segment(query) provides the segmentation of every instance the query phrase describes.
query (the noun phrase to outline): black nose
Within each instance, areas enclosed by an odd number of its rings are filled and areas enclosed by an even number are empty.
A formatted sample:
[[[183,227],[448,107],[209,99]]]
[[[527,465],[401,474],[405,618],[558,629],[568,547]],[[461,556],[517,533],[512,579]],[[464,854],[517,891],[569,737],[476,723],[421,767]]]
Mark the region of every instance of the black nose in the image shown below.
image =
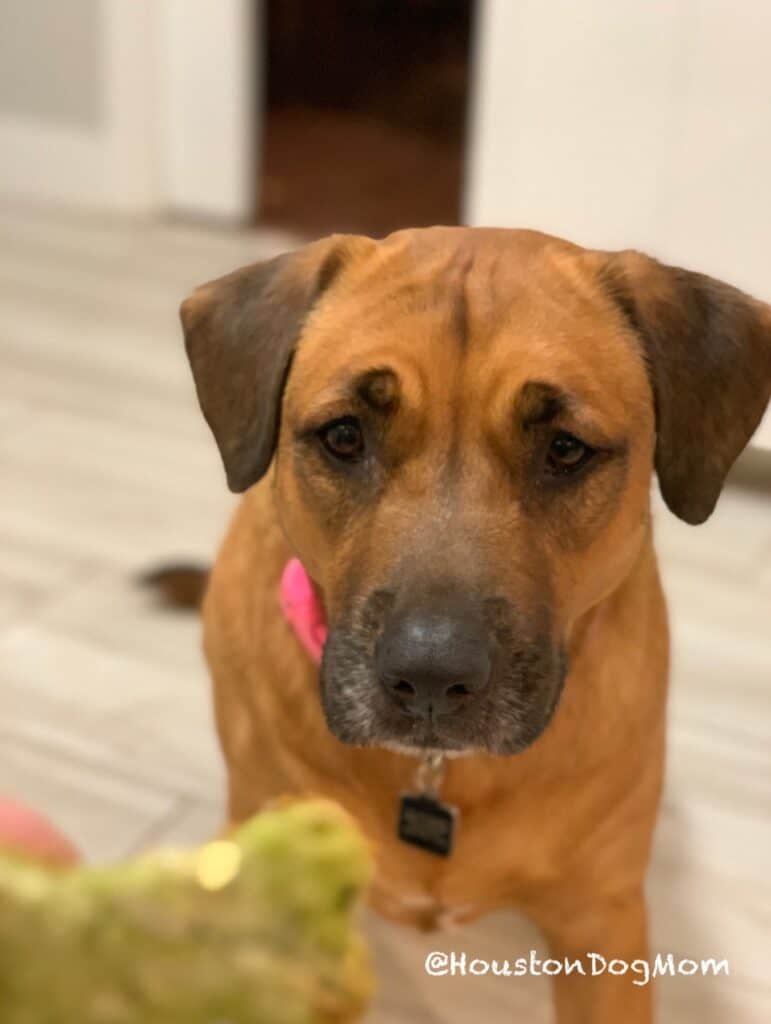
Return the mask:
[[[459,710],[471,701],[488,683],[490,672],[490,657],[486,630],[466,608],[452,612],[411,610],[396,614],[388,623],[376,646],[376,669],[380,683],[393,700],[409,715],[422,718],[435,717]]]

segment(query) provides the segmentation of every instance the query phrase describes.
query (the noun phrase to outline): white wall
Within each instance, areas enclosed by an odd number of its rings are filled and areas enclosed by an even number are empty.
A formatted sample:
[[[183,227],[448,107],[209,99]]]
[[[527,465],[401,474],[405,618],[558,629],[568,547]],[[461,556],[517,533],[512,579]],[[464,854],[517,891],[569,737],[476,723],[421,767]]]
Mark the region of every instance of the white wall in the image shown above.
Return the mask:
[[[199,217],[248,220],[254,207],[259,37],[255,0],[0,0],[0,201],[7,198],[112,211],[148,214],[179,211]]]
[[[536,227],[592,247],[644,249],[665,260],[716,275],[771,302],[771,3],[759,0],[509,0],[480,0],[476,83],[466,212],[469,223]],[[763,428],[771,446],[771,420]]]
[[[102,35],[101,8],[97,0],[3,0],[0,37],[0,113],[73,123],[87,127],[97,126],[103,116],[102,101],[103,94],[99,57]]]
[[[0,197],[121,211],[153,210],[157,194],[153,100],[154,91],[153,0],[77,0],[72,5],[64,0],[4,0],[0,5],[0,58],[8,62],[0,78]]]

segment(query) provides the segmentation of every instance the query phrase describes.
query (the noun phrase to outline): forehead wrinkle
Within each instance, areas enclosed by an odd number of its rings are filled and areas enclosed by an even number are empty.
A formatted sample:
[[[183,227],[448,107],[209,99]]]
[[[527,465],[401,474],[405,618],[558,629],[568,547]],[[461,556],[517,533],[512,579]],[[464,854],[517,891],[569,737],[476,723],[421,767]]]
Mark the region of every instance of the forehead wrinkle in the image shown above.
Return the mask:
[[[472,301],[469,285],[474,260],[473,253],[462,251],[458,253],[437,272],[432,287],[432,304],[429,308],[435,316],[434,331],[436,338],[441,341],[449,359],[456,360],[459,355],[462,359],[473,337],[471,310]]]
[[[478,324],[485,327],[484,333],[493,339],[497,333],[518,334],[540,331],[550,332],[555,329],[571,333],[575,319],[592,315],[596,310],[584,289],[578,287],[569,268],[574,256],[550,249],[514,253],[498,249],[492,252],[479,254],[473,289]]]
[[[447,270],[454,264],[453,254],[436,259],[417,258],[407,261],[399,260],[395,253],[391,260],[381,267],[377,276],[370,274],[368,278],[359,282],[355,292],[358,310],[363,316],[376,315],[382,307],[395,305],[405,313],[432,310],[439,306],[447,304]]]
[[[396,306],[399,313],[437,313],[443,322],[448,322],[458,341],[464,344],[469,335],[467,281],[474,262],[474,250],[468,245],[443,248],[422,247],[412,250],[399,249],[392,252],[379,264],[377,278],[373,274],[375,268],[371,267],[359,283],[356,295],[360,316],[383,321],[382,308]],[[391,323],[395,311],[391,308],[386,319]]]
[[[455,360],[449,389],[448,411],[449,421],[447,434],[449,439],[443,475],[447,482],[456,479],[462,461],[461,453],[463,429],[465,418],[465,407],[472,403],[463,401],[464,387],[463,371],[465,362],[465,343],[461,339],[460,358]]]
[[[497,250],[492,252],[477,252],[473,260],[469,261],[464,278],[463,287],[467,336],[473,343],[473,349],[486,348],[495,341],[501,330],[513,325],[516,316],[522,316],[518,308],[524,289],[522,281],[512,271],[511,260],[506,258],[504,253]]]

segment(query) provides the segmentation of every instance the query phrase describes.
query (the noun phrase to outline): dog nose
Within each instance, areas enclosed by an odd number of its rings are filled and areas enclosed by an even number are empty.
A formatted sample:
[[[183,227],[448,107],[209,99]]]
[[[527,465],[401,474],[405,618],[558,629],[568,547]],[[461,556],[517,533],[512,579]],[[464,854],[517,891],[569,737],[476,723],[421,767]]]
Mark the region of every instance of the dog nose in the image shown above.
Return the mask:
[[[490,657],[486,631],[473,615],[420,612],[403,613],[388,623],[376,646],[375,659],[379,683],[405,713],[415,717],[430,718],[460,710],[487,686],[490,674]]]

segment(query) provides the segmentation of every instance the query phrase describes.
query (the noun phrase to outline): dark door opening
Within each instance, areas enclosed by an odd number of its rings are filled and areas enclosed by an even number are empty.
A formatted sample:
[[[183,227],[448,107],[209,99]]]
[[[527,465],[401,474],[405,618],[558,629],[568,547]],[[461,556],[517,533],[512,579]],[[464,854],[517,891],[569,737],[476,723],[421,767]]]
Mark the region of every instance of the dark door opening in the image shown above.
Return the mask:
[[[294,229],[312,238],[337,230],[381,236],[400,227],[458,223],[460,215],[473,0],[266,0],[267,74],[261,166],[258,191],[260,223]]]

